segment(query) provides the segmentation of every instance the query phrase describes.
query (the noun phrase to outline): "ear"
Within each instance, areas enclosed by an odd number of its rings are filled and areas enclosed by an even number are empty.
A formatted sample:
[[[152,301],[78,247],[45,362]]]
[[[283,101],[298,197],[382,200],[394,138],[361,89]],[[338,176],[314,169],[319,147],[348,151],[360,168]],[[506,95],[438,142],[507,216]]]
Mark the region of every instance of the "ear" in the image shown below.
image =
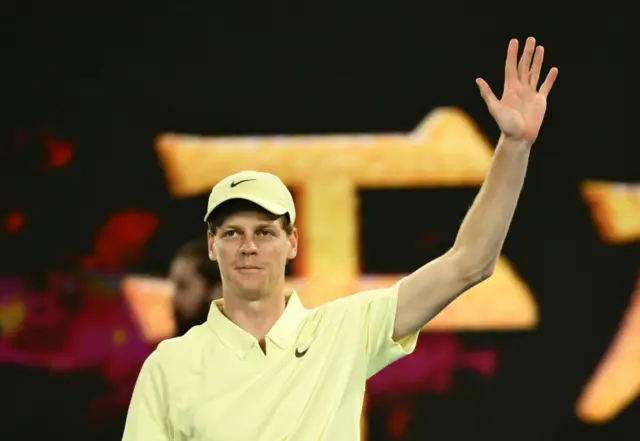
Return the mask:
[[[210,231],[207,232],[208,250],[208,255],[210,260],[216,262],[217,258],[214,247],[215,245],[215,235]]]
[[[294,229],[291,235],[289,235],[288,240],[290,244],[290,249],[287,255],[287,259],[289,260],[293,260],[297,255],[298,247],[298,234],[297,229]]]

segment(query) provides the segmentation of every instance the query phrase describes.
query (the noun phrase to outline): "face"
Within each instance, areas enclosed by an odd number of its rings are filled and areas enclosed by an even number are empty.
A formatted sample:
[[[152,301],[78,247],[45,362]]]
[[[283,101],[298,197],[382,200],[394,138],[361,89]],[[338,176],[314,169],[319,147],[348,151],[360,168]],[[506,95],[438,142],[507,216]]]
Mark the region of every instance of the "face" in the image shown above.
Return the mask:
[[[170,269],[169,277],[174,287],[174,294],[173,298],[174,308],[174,316],[176,323],[178,335],[182,334],[192,327],[200,324],[206,321],[211,301],[220,296],[220,287],[211,287],[207,282],[197,271],[197,262],[195,259],[186,257],[177,257],[172,263]]]
[[[210,258],[218,262],[225,288],[237,295],[247,299],[255,300],[273,294],[274,290],[282,289],[287,261],[295,258],[297,251],[297,231],[289,235],[284,229],[280,219],[274,220],[265,214],[259,212],[247,211],[232,214],[228,216],[214,234],[209,233],[209,248]]]

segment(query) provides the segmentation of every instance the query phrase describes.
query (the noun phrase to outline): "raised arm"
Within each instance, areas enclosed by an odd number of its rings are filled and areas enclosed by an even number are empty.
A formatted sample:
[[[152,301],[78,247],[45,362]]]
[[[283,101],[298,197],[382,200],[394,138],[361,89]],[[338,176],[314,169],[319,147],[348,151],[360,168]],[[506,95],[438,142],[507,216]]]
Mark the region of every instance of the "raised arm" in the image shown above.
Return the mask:
[[[404,279],[400,285],[393,339],[399,339],[417,331],[462,293],[491,276],[501,251],[523,185],[531,147],[537,138],[545,114],[547,97],[559,72],[553,67],[538,91],[538,85],[544,52],[541,46],[536,47],[535,39],[528,38],[522,56],[518,65],[518,41],[514,39],[509,44],[505,68],[505,80],[502,98],[498,99],[483,79],[476,80],[480,93],[501,131],[501,135],[495,151],[489,172],[475,200],[461,225],[453,247],[445,254],[422,267]]]

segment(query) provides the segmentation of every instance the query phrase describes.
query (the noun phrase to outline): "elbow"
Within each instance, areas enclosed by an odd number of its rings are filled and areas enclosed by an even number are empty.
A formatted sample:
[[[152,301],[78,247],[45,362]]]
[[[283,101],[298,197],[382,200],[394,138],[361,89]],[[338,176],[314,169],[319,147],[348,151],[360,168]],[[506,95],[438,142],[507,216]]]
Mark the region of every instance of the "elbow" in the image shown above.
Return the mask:
[[[465,286],[470,288],[479,284],[487,280],[492,276],[494,271],[494,267],[482,269],[476,269],[463,272],[464,276],[463,275]]]
[[[480,272],[477,284],[481,283],[490,278],[493,274],[495,269],[495,265],[492,265],[492,266]]]
[[[463,278],[467,286],[474,286],[483,282],[488,279],[494,274],[497,263],[497,258],[488,259],[476,256],[470,253],[466,253],[461,251],[457,251],[458,269],[459,267],[461,277]]]
[[[486,265],[481,269],[480,274],[481,282],[488,279],[494,274],[497,263],[497,259],[493,259],[488,265]]]

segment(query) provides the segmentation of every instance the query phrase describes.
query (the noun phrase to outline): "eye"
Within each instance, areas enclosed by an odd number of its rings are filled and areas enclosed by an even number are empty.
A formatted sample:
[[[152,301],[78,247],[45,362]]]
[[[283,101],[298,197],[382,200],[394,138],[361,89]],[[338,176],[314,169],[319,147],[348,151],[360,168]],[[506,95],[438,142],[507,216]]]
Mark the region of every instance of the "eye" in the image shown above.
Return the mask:
[[[264,230],[260,230],[259,233],[262,236],[273,236],[276,234],[271,230],[266,229]]]
[[[223,237],[233,237],[236,233],[236,231],[232,230],[228,230],[223,233]]]

